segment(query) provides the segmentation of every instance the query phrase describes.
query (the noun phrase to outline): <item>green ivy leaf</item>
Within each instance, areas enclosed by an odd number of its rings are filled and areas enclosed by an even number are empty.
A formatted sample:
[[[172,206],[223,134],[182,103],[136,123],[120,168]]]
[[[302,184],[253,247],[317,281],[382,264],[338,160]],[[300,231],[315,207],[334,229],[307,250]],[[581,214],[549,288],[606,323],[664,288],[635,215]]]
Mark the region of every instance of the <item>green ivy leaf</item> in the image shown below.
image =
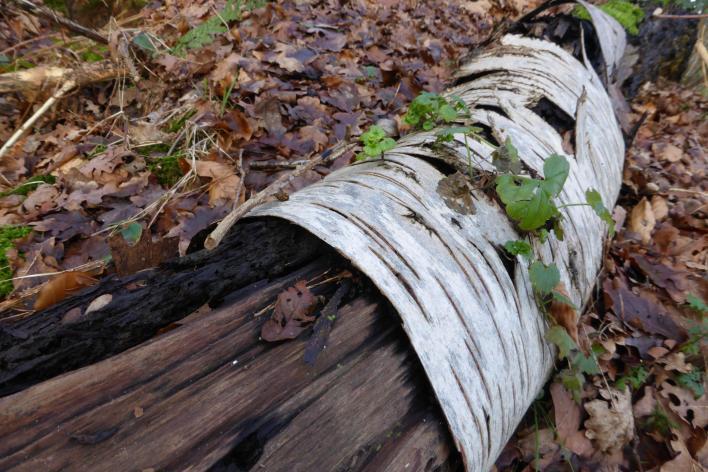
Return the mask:
[[[600,373],[600,369],[595,359],[591,356],[586,356],[582,353],[578,352],[573,359],[571,363],[576,369],[583,373],[591,375],[596,375]]]
[[[554,325],[546,332],[546,339],[557,347],[559,351],[559,358],[568,358],[571,352],[577,349],[577,345],[564,328],[558,325]]]
[[[600,193],[593,189],[586,190],[586,201],[592,208],[595,213],[608,225],[610,237],[613,237],[615,233],[615,223],[609,210],[604,205]]]
[[[130,246],[134,246],[141,238],[143,230],[142,226],[138,222],[133,222],[124,227],[120,231],[120,233],[124,239]]]
[[[579,372],[575,372],[569,369],[565,369],[560,372],[559,377],[564,387],[571,393],[573,398],[576,403],[580,403],[583,386],[585,380],[583,374]]]
[[[554,288],[560,281],[560,275],[555,263],[547,266],[539,261],[534,261],[529,267],[529,272],[530,280],[534,290],[535,291],[542,295],[546,295],[551,294]]]
[[[532,246],[528,242],[520,240],[509,240],[504,245],[505,250],[510,254],[515,255],[520,255],[530,261],[533,257],[533,253]]]
[[[541,185],[542,189],[551,196],[554,197],[559,195],[568,176],[570,167],[566,158],[557,154],[553,154],[544,161],[544,178]]]

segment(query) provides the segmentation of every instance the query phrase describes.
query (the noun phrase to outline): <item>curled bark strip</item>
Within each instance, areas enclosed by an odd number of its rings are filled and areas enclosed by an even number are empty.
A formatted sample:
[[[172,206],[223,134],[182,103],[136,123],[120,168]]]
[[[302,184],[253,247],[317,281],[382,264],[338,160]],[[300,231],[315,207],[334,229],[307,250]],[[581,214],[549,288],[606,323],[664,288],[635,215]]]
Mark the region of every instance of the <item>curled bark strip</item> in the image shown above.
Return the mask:
[[[546,325],[534,299],[525,263],[507,267],[498,251],[506,241],[520,238],[501,207],[477,189],[463,196],[447,194],[449,178],[428,161],[439,159],[468,165],[464,135],[457,135],[442,158],[432,145],[436,136],[432,132],[408,135],[382,160],[366,162],[333,172],[326,179],[291,196],[288,201],[268,203],[249,214],[277,216],[300,225],[342,253],[371,278],[400,314],[406,331],[440,403],[468,471],[488,470],[545,382],[553,363],[553,351],[544,339]],[[494,137],[512,139],[526,168],[542,176],[544,159],[552,153],[569,156],[570,175],[559,198],[560,205],[584,201],[584,192],[591,187],[597,189],[608,207],[614,202],[620,189],[624,142],[609,96],[586,57],[583,64],[559,46],[542,40],[509,35],[462,67],[459,76],[464,82],[447,93],[458,96],[472,109],[472,120],[491,129]],[[588,299],[599,267],[606,228],[586,206],[569,207],[565,219],[566,239],[535,247],[543,263],[556,263],[573,304],[580,306]],[[615,69],[625,44],[624,33],[614,20],[589,4],[581,2],[591,13],[609,76]],[[560,132],[532,110],[544,98],[575,120],[575,156],[565,152]],[[492,144],[468,141],[473,154],[472,167],[491,171]]]

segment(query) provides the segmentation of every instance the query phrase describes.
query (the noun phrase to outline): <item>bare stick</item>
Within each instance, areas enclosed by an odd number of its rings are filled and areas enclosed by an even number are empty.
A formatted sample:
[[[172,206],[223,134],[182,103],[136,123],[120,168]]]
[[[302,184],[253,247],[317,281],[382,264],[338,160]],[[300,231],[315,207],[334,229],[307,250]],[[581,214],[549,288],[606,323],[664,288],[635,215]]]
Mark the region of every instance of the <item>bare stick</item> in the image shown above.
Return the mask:
[[[75,87],[76,83],[72,80],[68,81],[60,88],[48,99],[44,103],[12,136],[8,140],[0,149],[0,159],[4,156],[30,127],[58,100],[62,98],[68,91]]]
[[[695,14],[677,15],[669,14],[658,13],[651,15],[655,18],[662,19],[673,19],[684,20],[699,19],[703,19],[708,18],[708,14]]]
[[[44,6],[37,5],[29,0],[14,0],[15,3],[22,9],[34,15],[45,18],[67,28],[69,30],[98,42],[105,44],[108,44],[108,39],[99,33],[89,28],[87,28],[75,22],[64,17],[60,14]]]
[[[331,152],[325,152],[299,166],[292,172],[282,176],[268,186],[243,204],[236,208],[225,217],[209,235],[204,244],[205,248],[209,250],[216,248],[234,224],[247,213],[255,207],[268,201],[275,197],[296,177],[317,166],[332,161],[354,148],[354,144],[344,141],[329,151]]]

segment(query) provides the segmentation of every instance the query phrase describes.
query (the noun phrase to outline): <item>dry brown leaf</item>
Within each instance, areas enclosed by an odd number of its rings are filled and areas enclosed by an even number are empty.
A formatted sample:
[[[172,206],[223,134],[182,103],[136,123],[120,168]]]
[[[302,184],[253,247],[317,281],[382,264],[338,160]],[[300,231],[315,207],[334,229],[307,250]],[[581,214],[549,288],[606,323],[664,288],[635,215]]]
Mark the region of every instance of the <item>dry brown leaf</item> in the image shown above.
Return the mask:
[[[306,285],[306,282],[303,280],[298,282],[293,286],[282,292],[278,296],[272,316],[263,326],[261,332],[262,339],[270,342],[296,338],[304,329],[307,324],[312,322],[316,319],[310,315],[317,305],[318,299],[314,296]]]
[[[672,144],[658,143],[652,144],[652,150],[658,159],[667,161],[672,163],[677,162],[682,158],[683,153],[682,149]]]
[[[704,470],[700,463],[699,463],[693,459],[683,439],[681,439],[680,432],[672,428],[671,430],[672,434],[676,439],[672,439],[670,442],[672,449],[678,454],[671,460],[663,464],[660,468],[660,472],[703,472]]]
[[[574,306],[568,304],[563,301],[554,298],[551,303],[549,309],[549,313],[558,324],[563,327],[579,346],[578,330],[577,323],[578,325],[579,315]],[[569,295],[563,283],[561,282],[554,287],[554,291],[558,293],[567,299],[569,299]]]
[[[686,363],[685,358],[685,354],[682,352],[675,352],[661,359],[660,363],[665,365],[666,370],[672,370],[677,371],[683,373],[688,373],[692,371],[693,367],[690,363]]]
[[[651,239],[651,235],[656,223],[656,219],[650,202],[644,197],[632,210],[630,214],[628,229],[633,232],[639,235],[644,243],[648,243]]]
[[[669,209],[665,199],[658,195],[654,195],[651,200],[652,211],[653,211],[656,221],[660,221],[667,217],[669,212]]]
[[[54,277],[43,286],[34,305],[34,310],[42,310],[55,304],[62,300],[72,293],[81,289],[95,284],[98,281],[88,273],[79,271],[72,271],[62,273]]]
[[[585,409],[591,417],[585,421],[586,437],[595,441],[601,451],[610,454],[621,450],[634,436],[634,420],[631,401],[631,392],[627,386],[623,392],[613,389],[602,391],[610,395],[611,403],[598,399],[585,403]]]
[[[240,179],[229,165],[220,162],[210,161],[195,161],[195,171],[198,176],[213,179],[209,186],[209,205],[213,207],[226,202],[235,200],[237,194],[237,190],[240,183]]]
[[[706,394],[697,399],[687,390],[677,386],[672,385],[667,382],[663,382],[659,392],[668,402],[669,408],[679,416],[686,422],[697,428],[705,428],[708,424],[708,399]]]
[[[655,411],[657,403],[655,396],[655,389],[649,385],[644,388],[644,393],[643,397],[636,402],[633,407],[633,412],[635,419],[636,419],[651,415]]]
[[[560,383],[555,383],[550,387],[550,391],[553,401],[556,430],[559,442],[574,453],[583,456],[589,456],[593,451],[593,447],[589,439],[585,436],[583,431],[579,431],[581,423],[581,412],[580,407],[573,399],[570,393]]]

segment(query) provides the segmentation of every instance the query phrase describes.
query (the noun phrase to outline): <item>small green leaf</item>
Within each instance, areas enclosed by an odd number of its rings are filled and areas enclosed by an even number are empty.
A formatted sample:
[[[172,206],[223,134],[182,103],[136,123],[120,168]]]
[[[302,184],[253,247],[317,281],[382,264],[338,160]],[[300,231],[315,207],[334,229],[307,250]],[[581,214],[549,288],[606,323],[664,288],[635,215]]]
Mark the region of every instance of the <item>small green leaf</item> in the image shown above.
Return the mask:
[[[603,204],[601,196],[598,191],[592,189],[586,190],[586,201],[592,208],[595,213],[607,224],[608,224],[610,237],[613,237],[615,233],[615,223],[610,212]]]
[[[708,305],[702,300],[694,294],[687,294],[686,301],[690,308],[698,312],[703,314],[708,313]]]
[[[688,373],[681,373],[676,376],[676,380],[679,385],[684,388],[691,391],[696,399],[700,398],[705,393],[703,384],[702,373],[698,370],[694,370]]]
[[[439,110],[439,115],[441,119],[448,123],[454,121],[457,117],[457,111],[450,105],[446,103],[441,106]]]
[[[544,161],[544,178],[541,185],[545,192],[554,197],[559,195],[568,176],[570,167],[566,158],[557,154],[553,154]]]
[[[515,255],[520,255],[527,259],[527,260],[531,260],[533,256],[533,252],[532,247],[528,242],[520,240],[509,240],[504,245],[505,250],[510,254]]]
[[[571,363],[574,368],[583,373],[591,375],[596,375],[600,373],[600,369],[595,359],[591,356],[586,356],[582,353],[578,352],[573,359]]]
[[[564,328],[558,325],[554,325],[546,332],[546,339],[557,347],[559,351],[559,358],[567,358],[572,351],[577,349],[577,345]]]
[[[141,32],[132,39],[132,44],[139,48],[151,54],[157,53],[157,51],[149,35],[145,32]]]
[[[566,389],[571,393],[573,398],[576,403],[580,403],[583,386],[585,380],[582,373],[568,369],[563,369],[559,375],[561,382]]]
[[[622,376],[617,380],[616,384],[617,390],[624,390],[625,386],[629,384],[634,391],[638,391],[641,386],[645,383],[649,376],[649,372],[642,365],[631,368],[627,374]]]
[[[124,227],[120,231],[120,233],[124,239],[130,246],[134,246],[141,238],[143,229],[141,225],[137,222],[133,222]]]
[[[535,291],[543,295],[547,295],[551,293],[556,285],[560,282],[560,275],[558,269],[554,263],[548,266],[539,261],[534,261],[529,267],[529,274],[531,283]]]

